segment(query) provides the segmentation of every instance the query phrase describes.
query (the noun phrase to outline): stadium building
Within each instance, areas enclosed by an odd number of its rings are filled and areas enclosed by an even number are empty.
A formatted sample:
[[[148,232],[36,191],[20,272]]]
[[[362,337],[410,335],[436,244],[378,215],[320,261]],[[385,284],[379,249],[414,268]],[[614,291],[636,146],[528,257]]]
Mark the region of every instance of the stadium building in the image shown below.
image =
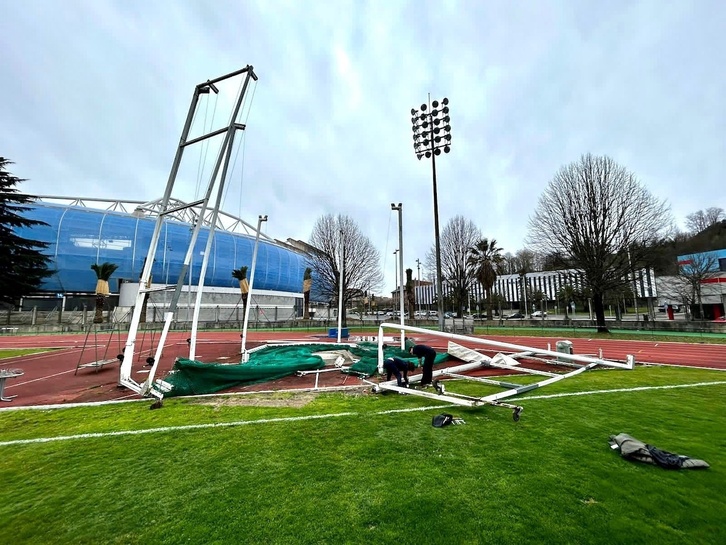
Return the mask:
[[[109,310],[113,310],[120,322],[134,301],[159,211],[160,202],[108,201],[97,199],[75,199],[59,197],[39,197],[37,201],[25,207],[23,216],[48,225],[16,229],[19,236],[49,244],[44,251],[51,259],[50,266],[55,272],[42,283],[39,293],[22,298],[21,309],[76,311],[94,306],[97,277],[90,265],[109,262],[119,266],[109,281],[111,294],[107,299]],[[236,321],[242,309],[239,281],[232,276],[232,270],[247,266],[249,279],[257,229],[239,218],[219,212],[204,282],[202,308],[209,315],[206,319]],[[303,315],[303,274],[308,265],[304,252],[260,233],[251,304],[251,319],[273,321],[293,319]],[[175,288],[191,240],[192,228],[200,218],[198,208],[180,206],[184,213],[165,216],[152,269],[152,287],[159,287],[150,294],[149,305],[152,315],[170,299],[169,288]],[[210,227],[206,216],[197,240],[179,304],[179,320],[185,320],[194,302]]]

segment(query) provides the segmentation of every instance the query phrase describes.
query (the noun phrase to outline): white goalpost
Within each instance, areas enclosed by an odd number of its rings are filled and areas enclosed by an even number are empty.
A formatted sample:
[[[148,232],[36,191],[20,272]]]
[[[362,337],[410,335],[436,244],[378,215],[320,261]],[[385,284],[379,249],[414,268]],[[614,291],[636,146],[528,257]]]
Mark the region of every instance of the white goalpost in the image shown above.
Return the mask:
[[[633,355],[628,355],[625,362],[604,359],[601,353],[599,357],[579,355],[526,346],[484,338],[437,331],[399,324],[383,323],[379,325],[378,344],[378,373],[383,374],[383,346],[384,330],[395,330],[428,335],[448,340],[448,351],[451,355],[463,360],[463,364],[433,371],[435,392],[399,387],[395,380],[381,382],[374,385],[374,391],[386,390],[409,394],[463,406],[474,407],[484,405],[491,405],[513,409],[513,419],[518,422],[522,407],[504,402],[502,400],[572,377],[599,366],[611,368],[632,370],[635,363]],[[444,386],[438,379],[444,377],[469,380],[505,388],[501,392],[481,397],[469,396],[446,391]],[[527,384],[517,384],[513,382],[468,376],[464,373],[479,369],[499,369],[545,377],[538,382]],[[572,368],[566,372],[555,372],[526,367],[518,360],[528,358],[543,363]],[[512,352],[508,354],[500,352],[493,357],[487,356],[473,349],[452,342],[458,341]],[[409,378],[412,383],[420,382],[421,374]]]

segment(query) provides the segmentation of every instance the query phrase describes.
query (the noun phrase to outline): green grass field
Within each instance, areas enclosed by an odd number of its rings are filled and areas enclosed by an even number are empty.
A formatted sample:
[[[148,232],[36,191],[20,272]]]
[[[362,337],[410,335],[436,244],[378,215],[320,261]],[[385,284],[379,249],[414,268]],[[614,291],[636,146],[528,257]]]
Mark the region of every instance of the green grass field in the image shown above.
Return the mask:
[[[9,543],[121,543],[391,543],[402,544],[533,543],[726,544],[726,433],[726,373],[667,367],[640,367],[633,371],[593,371],[533,392],[517,400],[525,409],[519,422],[513,422],[511,411],[492,407],[472,409],[436,406],[433,401],[398,394],[376,395],[367,392],[168,399],[161,410],[150,411],[148,402],[50,410],[0,411],[0,535]],[[707,460],[711,469],[672,471],[624,460],[608,447],[608,436],[622,432],[669,451]],[[445,410],[465,419],[466,425],[432,428],[431,417]],[[448,391],[483,395],[493,390],[474,383],[447,382]],[[697,385],[693,387],[627,390],[632,388]],[[550,395],[596,391],[600,393],[555,397]]]
[[[0,349],[0,359],[10,358],[14,357],[28,355],[47,351],[50,349],[42,348],[26,348],[24,349]]]

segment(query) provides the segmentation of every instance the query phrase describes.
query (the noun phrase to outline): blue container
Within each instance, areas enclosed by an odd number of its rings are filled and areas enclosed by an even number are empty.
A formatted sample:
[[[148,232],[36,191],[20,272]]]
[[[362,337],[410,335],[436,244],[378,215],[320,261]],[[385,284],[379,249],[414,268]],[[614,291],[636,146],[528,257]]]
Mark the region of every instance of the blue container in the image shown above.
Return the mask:
[[[328,337],[331,338],[336,338],[337,340],[338,332],[338,328],[329,328]],[[341,338],[347,338],[349,337],[349,333],[348,328],[341,328]]]

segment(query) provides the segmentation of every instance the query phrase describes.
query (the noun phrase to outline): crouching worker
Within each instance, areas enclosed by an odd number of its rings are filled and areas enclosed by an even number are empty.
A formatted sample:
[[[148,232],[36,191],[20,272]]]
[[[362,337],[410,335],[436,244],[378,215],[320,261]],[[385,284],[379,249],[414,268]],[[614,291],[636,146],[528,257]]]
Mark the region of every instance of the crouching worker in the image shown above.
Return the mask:
[[[383,361],[383,367],[386,372],[387,376],[386,380],[390,382],[392,375],[395,375],[397,382],[397,386],[402,387],[408,387],[409,383],[408,376],[408,372],[414,370],[415,366],[413,362],[410,362],[398,357],[390,357]]]

